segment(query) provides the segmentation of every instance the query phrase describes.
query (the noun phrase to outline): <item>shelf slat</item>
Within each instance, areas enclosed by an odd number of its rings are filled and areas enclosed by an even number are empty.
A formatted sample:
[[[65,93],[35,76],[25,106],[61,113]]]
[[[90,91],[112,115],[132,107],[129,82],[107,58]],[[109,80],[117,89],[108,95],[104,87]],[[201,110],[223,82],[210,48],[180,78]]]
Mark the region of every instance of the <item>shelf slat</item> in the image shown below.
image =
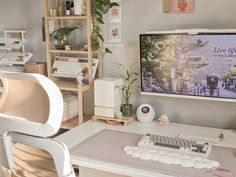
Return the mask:
[[[76,116],[68,120],[62,122],[61,127],[63,129],[70,129],[79,125],[79,121],[78,116]]]
[[[54,17],[46,17],[46,19],[51,20],[85,20],[88,18],[85,16],[56,16]]]
[[[61,90],[68,91],[73,91],[77,92],[79,88],[79,86],[77,85],[79,85],[75,80],[74,82],[70,80],[65,80],[54,78],[52,78],[52,79]],[[90,85],[86,85],[81,87],[82,91],[85,91],[90,89],[91,87]]]
[[[50,52],[55,53],[59,53],[72,54],[82,54],[87,55],[88,53],[88,51],[73,50],[50,50]]]
[[[75,127],[79,125],[79,121],[78,116],[76,116],[68,120],[62,122],[61,127],[63,129],[70,129]],[[82,116],[84,117],[84,122],[85,122],[91,119],[91,116],[86,115]]]
[[[17,39],[19,38],[14,38],[0,37],[0,41],[1,45],[0,44],[0,49],[4,50],[19,49],[24,45],[25,40]]]

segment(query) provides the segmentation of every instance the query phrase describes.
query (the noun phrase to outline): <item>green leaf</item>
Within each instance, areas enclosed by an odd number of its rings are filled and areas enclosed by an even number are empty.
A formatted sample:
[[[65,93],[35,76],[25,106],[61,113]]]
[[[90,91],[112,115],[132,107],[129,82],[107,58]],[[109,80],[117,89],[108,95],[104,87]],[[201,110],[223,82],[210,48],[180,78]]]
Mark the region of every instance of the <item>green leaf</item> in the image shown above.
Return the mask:
[[[113,2],[109,4],[110,9],[111,8],[115,6],[119,6],[119,4],[115,2]]]
[[[106,14],[110,8],[109,7],[108,5],[107,8],[106,6],[103,10],[103,13]]]
[[[96,18],[96,19],[100,24],[104,24],[104,22],[102,18]]]
[[[126,70],[126,73],[128,78],[127,79],[130,77],[130,74],[128,70]]]
[[[131,80],[130,85],[132,85],[136,82],[138,78],[133,78],[135,79]]]
[[[96,39],[92,39],[91,41],[93,50],[98,50],[100,48],[100,44],[99,43]]]
[[[95,8],[100,11],[103,11],[103,8],[101,4],[97,3],[96,2],[96,7]]]
[[[109,48],[105,48],[105,53],[109,53],[112,54],[111,50]]]
[[[104,42],[104,37],[103,39],[102,35],[96,35],[102,40],[100,41]]]
[[[59,28],[56,30],[52,32],[52,34],[55,39],[59,39],[60,40],[65,39],[63,38],[69,36],[71,32],[77,29],[82,29],[79,27],[75,26],[73,27],[63,27]]]
[[[103,18],[103,16],[101,12],[101,11],[96,10],[95,13],[99,18]]]

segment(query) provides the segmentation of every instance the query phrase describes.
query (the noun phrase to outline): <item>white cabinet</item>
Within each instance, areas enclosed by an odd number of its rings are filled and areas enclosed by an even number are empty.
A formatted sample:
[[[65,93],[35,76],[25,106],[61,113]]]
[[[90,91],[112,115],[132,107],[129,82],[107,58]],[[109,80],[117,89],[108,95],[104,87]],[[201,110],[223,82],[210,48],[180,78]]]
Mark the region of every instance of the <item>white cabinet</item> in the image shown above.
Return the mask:
[[[102,78],[104,79],[99,79],[95,80],[94,84],[95,112],[95,116],[114,117],[116,112],[119,112],[120,110],[121,100],[121,96],[120,87],[123,83],[122,79],[112,78]]]

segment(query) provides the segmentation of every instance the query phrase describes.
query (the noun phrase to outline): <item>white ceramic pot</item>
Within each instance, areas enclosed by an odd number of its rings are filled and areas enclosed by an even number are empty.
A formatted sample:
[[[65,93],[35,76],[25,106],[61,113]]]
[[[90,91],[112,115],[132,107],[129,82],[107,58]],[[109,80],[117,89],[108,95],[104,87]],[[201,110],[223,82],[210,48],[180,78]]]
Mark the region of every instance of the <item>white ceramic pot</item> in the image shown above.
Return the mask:
[[[139,106],[136,113],[137,119],[141,122],[147,123],[152,121],[155,117],[155,111],[153,107],[151,105],[147,104],[143,104]]]
[[[86,0],[74,0],[74,14],[77,15],[82,15],[84,6],[84,1]]]

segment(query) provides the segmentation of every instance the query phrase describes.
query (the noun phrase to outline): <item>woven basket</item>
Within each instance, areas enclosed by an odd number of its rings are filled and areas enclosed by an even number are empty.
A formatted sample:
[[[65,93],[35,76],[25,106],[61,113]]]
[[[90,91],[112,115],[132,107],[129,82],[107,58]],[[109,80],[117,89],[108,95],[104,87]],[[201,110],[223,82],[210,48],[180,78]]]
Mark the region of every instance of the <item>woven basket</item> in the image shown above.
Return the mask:
[[[26,64],[26,68],[25,72],[30,73],[38,73],[46,76],[47,74],[47,70],[46,63],[28,63],[30,64]]]

